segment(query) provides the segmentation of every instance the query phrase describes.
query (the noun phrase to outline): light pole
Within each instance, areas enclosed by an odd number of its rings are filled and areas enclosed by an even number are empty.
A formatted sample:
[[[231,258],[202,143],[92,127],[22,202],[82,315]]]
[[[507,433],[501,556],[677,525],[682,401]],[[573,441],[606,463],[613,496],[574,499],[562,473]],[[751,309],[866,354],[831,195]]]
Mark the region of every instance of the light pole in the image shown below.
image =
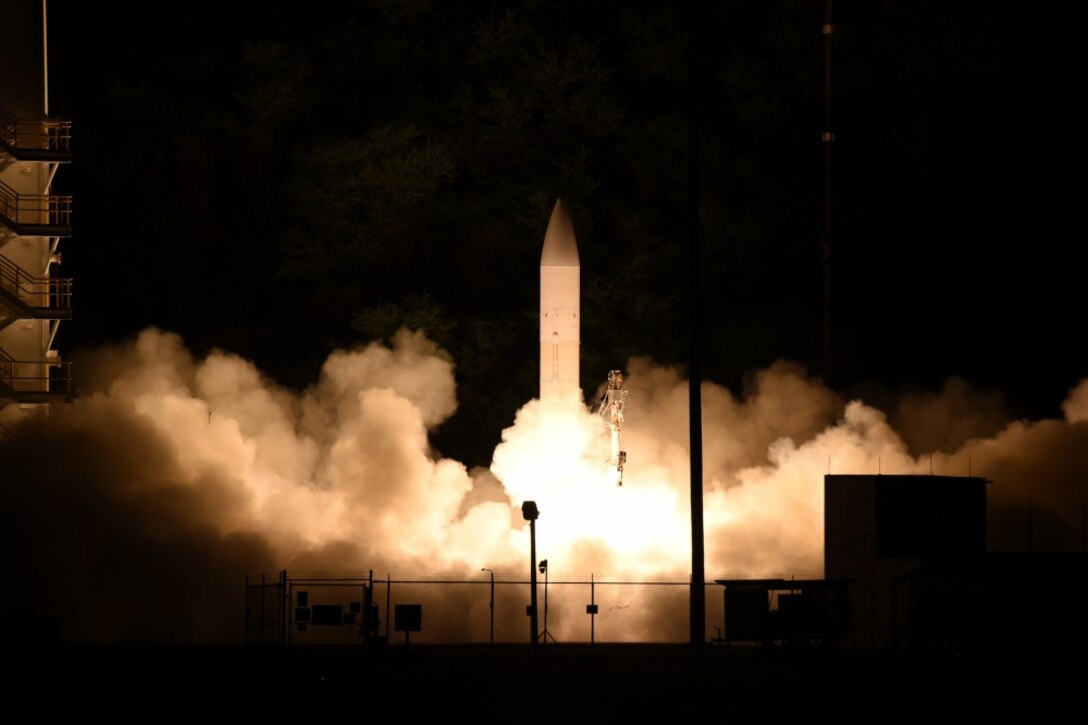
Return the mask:
[[[545,559],[540,561],[539,566],[539,570],[545,577],[544,604],[544,629],[540,636],[544,643],[547,644],[547,639],[551,636],[547,626],[548,610],[548,561]]]
[[[537,589],[536,549],[535,534],[535,522],[539,515],[538,507],[534,501],[525,501],[522,505],[523,518],[530,522],[530,538],[531,542],[530,563],[531,585],[531,602],[528,608],[528,613],[530,617],[530,641],[533,648],[537,647],[538,635]]]
[[[494,585],[494,573],[492,569],[488,568],[482,568],[481,571],[485,571],[490,573],[490,599],[489,603],[490,615],[490,632],[489,643],[493,648],[494,640]]]

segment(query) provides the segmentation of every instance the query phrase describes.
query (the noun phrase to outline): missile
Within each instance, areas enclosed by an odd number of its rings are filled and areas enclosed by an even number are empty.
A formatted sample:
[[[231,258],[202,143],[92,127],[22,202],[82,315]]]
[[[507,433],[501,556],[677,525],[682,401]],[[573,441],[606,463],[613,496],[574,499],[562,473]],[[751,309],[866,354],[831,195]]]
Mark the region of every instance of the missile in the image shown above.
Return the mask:
[[[580,264],[576,240],[570,217],[561,199],[557,199],[545,233],[540,266],[540,401],[547,411],[575,414],[583,403],[579,377],[580,345]]]

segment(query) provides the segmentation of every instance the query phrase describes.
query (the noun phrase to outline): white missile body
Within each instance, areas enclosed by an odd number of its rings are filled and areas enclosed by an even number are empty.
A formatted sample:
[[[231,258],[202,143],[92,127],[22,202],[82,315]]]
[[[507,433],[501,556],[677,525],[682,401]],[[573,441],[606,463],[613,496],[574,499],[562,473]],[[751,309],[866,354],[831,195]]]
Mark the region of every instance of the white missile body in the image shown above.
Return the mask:
[[[580,265],[576,239],[569,215],[560,198],[553,208],[546,232],[541,256],[540,277],[540,401],[547,411],[575,414],[583,403],[579,377],[580,339]]]

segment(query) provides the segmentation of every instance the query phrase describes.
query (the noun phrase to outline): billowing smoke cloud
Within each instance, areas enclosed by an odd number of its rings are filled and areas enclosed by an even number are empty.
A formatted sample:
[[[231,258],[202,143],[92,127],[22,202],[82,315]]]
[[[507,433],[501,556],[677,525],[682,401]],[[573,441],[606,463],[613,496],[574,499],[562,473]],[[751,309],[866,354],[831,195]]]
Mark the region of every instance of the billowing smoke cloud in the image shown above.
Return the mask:
[[[463,464],[432,457],[426,432],[456,411],[453,362],[420,334],[400,333],[390,350],[378,344],[330,356],[313,388],[296,396],[263,377],[251,363],[221,351],[195,361],[177,336],[151,328],[127,344],[95,351],[79,361],[84,376],[78,401],[47,419],[26,420],[0,449],[5,550],[13,554],[18,570],[5,584],[5,607],[27,615],[47,615],[63,635],[90,641],[237,641],[240,635],[241,587],[246,575],[287,569],[351,571],[364,567],[418,571],[465,569],[484,559],[502,564],[515,548],[508,504],[485,501],[462,513],[459,507],[474,485]]]
[[[549,633],[564,641],[588,640],[592,625],[600,641],[683,641],[687,635],[687,575],[690,570],[688,386],[680,371],[639,357],[628,362],[629,396],[623,441],[628,460],[622,487],[607,472],[608,434],[592,407],[557,425],[535,400],[526,402],[496,445],[491,470],[471,470],[432,451],[428,432],[456,413],[455,361],[419,332],[400,331],[389,347],[376,343],[331,355],[314,384],[301,394],[282,388],[247,361],[223,351],[195,360],[177,335],[150,328],[130,342],[86,353],[78,360],[81,382],[78,400],[49,417],[23,419],[0,445],[0,526],[10,568],[2,593],[6,620],[55,631],[62,639],[80,642],[241,642],[244,577],[286,571],[390,574],[395,577],[451,576],[483,584],[486,566],[504,583],[526,576],[530,531],[519,510],[525,499],[538,502],[537,558],[550,560]],[[1088,453],[1088,380],[1075,387],[1064,404],[1065,420],[1009,421],[999,394],[975,390],[955,377],[938,393],[914,394],[877,407],[859,399],[844,399],[795,364],[780,362],[753,374],[739,395],[711,382],[703,384],[706,570],[710,577],[822,577],[823,476],[829,473],[932,473],[989,477],[991,548],[1083,548]],[[488,622],[487,586],[409,588],[408,597],[427,604],[424,638],[434,641],[486,641]],[[526,630],[526,587],[505,584],[496,590],[496,638],[521,640]],[[648,579],[681,586],[634,586],[623,583]],[[584,612],[592,599],[601,612],[592,623]]]

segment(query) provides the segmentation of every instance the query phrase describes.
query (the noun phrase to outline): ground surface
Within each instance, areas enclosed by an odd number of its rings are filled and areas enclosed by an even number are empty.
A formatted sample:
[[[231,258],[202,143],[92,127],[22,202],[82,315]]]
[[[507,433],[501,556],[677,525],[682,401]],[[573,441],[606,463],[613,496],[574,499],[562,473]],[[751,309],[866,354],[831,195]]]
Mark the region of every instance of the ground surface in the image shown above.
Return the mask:
[[[918,722],[929,717],[1029,714],[1036,717],[1061,713],[1078,704],[1087,671],[1083,658],[968,658],[953,656],[876,655],[871,653],[708,648],[696,650],[684,645],[546,645],[535,648],[515,645],[475,646],[397,645],[383,649],[129,648],[34,648],[5,651],[5,701],[20,718],[8,722],[29,722],[71,713],[97,716],[134,715],[147,722],[225,715],[297,721],[349,715],[352,719],[391,721],[441,717],[453,720],[513,718],[515,722],[612,722],[667,718],[830,717]]]

